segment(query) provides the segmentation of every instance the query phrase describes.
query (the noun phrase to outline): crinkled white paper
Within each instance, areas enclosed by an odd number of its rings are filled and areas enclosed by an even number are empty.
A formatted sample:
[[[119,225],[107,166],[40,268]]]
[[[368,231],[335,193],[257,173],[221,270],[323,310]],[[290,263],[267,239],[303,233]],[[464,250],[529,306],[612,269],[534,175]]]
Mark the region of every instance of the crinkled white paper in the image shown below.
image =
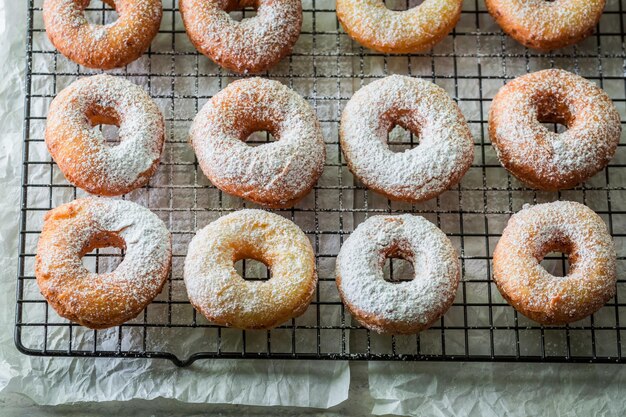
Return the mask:
[[[562,364],[502,364],[452,363],[370,363],[369,368],[370,391],[375,400],[374,415],[395,414],[413,416],[465,417],[470,416],[491,417],[514,416],[536,417],[555,416],[565,417],[584,416],[622,416],[626,411],[626,369],[620,365]]]

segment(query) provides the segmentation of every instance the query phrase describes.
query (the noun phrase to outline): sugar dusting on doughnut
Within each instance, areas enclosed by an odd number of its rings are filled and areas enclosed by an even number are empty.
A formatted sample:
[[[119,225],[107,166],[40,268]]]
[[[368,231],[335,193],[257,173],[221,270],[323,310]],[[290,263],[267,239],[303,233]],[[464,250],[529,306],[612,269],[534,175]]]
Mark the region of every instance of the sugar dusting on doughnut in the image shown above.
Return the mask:
[[[312,107],[295,92],[279,82],[258,78],[237,80],[212,98],[201,110],[194,120],[190,132],[190,139],[203,172],[220,189],[269,207],[286,207],[292,205],[309,191],[322,173],[325,159],[325,147],[319,123]],[[270,130],[278,141],[255,147],[245,144],[248,135],[257,130]]]
[[[359,225],[342,246],[337,261],[337,283],[342,299],[350,311],[367,327],[380,333],[413,333],[427,328],[446,311],[453,302],[460,277],[460,268],[456,253],[450,241],[440,229],[422,217],[407,214],[398,216],[374,216]],[[414,264],[415,276],[412,281],[397,283],[385,282],[382,269],[389,250],[393,252],[402,252],[402,257]]]
[[[533,48],[546,51],[565,47],[576,43],[590,35],[600,19],[606,2],[605,0],[557,0],[553,1],[539,0],[485,0],[486,8],[505,32],[524,45]]]
[[[267,70],[285,56],[290,53],[299,36],[302,23],[302,8],[300,0],[286,0],[278,2],[267,0],[259,0],[256,16],[244,19],[240,22],[233,20],[227,12],[255,5],[253,1],[219,0],[180,0],[179,6],[188,36],[197,49],[223,67],[239,73],[258,73]]]
[[[418,6],[401,12],[388,9],[382,0],[337,0],[337,16],[347,33],[358,42],[369,48],[386,53],[413,53],[426,51],[440,41],[454,28],[461,16],[462,0],[426,0]]]
[[[579,320],[596,311],[615,295],[616,265],[616,252],[612,239],[602,219],[589,208],[579,203],[566,201],[556,202],[526,207],[511,218],[494,252],[494,279],[503,296],[518,310],[532,319],[545,324],[561,324]],[[559,277],[549,274],[539,262],[551,251],[569,253],[570,271],[565,277]]]
[[[142,88],[123,79],[105,75],[98,75],[78,80],[62,91],[51,103],[46,126],[46,143],[55,161],[69,181],[92,193],[103,195],[119,195],[145,184],[156,169],[164,143],[164,125],[163,118],[156,104]],[[100,123],[104,117],[110,123],[119,124],[118,135],[122,141],[115,146],[107,146],[101,131],[92,127],[90,116]]]
[[[77,199],[54,209],[46,214],[43,230],[37,246],[36,267],[37,281],[43,295],[61,316],[93,328],[102,328],[117,325],[137,315],[161,290],[167,278],[171,256],[171,237],[163,222],[147,209],[129,201],[94,198]],[[88,252],[96,247],[115,246],[121,245],[125,251],[124,258],[114,271],[98,274],[90,272],[84,267],[81,258]]]
[[[51,42],[59,51],[70,59],[79,64],[90,68],[109,69],[123,66],[137,59],[149,46],[158,31],[163,13],[161,0],[144,0],[140,1],[128,0],[104,0],[109,6],[114,7],[118,13],[119,18],[113,22],[103,25],[91,24],[86,17],[84,10],[89,4],[90,0],[45,0],[43,6],[43,16],[47,34]]]
[[[215,323],[240,328],[270,328],[304,312],[310,301],[317,284],[313,250],[309,241],[302,231],[292,222],[278,215],[261,210],[245,209],[222,217],[199,231],[190,242],[188,253],[185,259],[184,276],[190,302],[202,313]],[[245,281],[234,269],[234,261],[247,258],[255,258],[264,262],[270,267],[272,275],[269,281]]]
[[[393,199],[415,202],[424,201],[439,194],[458,182],[469,168],[473,160],[473,139],[468,126],[458,107],[443,89],[425,80],[403,76],[394,75],[373,82],[357,91],[348,103],[342,115],[340,130],[342,150],[351,172],[367,186]],[[413,130],[421,140],[416,148],[395,153],[389,149],[386,143],[388,132],[397,124]]]
[[[565,71],[551,69],[525,75],[506,84],[495,97],[490,110],[489,123],[490,137],[499,158],[505,167],[522,181],[536,188],[552,190],[570,188],[584,181],[604,168],[615,154],[622,133],[619,113],[606,93],[590,81]],[[551,121],[568,125],[568,131],[559,134],[549,131],[539,121]]]

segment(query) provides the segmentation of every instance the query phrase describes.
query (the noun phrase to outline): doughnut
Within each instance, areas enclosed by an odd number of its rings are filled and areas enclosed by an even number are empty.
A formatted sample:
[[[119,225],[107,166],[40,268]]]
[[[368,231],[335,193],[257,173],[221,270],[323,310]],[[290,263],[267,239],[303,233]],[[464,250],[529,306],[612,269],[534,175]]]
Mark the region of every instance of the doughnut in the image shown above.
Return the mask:
[[[453,302],[460,279],[460,265],[453,245],[443,232],[423,217],[406,214],[397,216],[381,215],[371,217],[357,227],[340,248],[336,265],[336,283],[343,303],[354,318],[367,328],[379,333],[408,334],[416,333],[429,327],[445,313]],[[414,265],[415,275],[411,281],[389,282],[384,279],[383,268],[386,258],[402,258]]]
[[[513,215],[506,226],[493,254],[493,279],[503,297],[518,311],[534,321],[547,325],[564,324],[574,322],[594,313],[616,294],[616,251],[611,237],[604,222],[595,212],[580,203],[564,201],[527,206],[523,210]],[[567,254],[569,263],[569,273],[563,277],[556,277],[547,272],[539,263],[549,252],[561,252]]]
[[[337,0],[336,5],[337,17],[347,34],[358,43],[370,49],[385,53],[413,53],[427,51],[450,33],[460,19],[462,7],[462,0],[426,0],[420,5],[405,11],[394,11],[387,8],[382,0]]]
[[[606,1],[602,0],[485,0],[486,7],[503,31],[525,46],[536,50],[547,51],[566,47],[577,43],[592,34],[601,17]]]
[[[192,305],[212,323],[243,329],[269,329],[300,315],[307,309],[317,285],[314,254],[310,241],[294,223],[276,214],[256,209],[244,209],[219,218],[202,229],[191,240],[184,265],[184,279],[189,299]],[[271,278],[266,281],[245,281],[235,270],[234,263],[247,257],[267,264],[271,271]]]
[[[155,103],[142,88],[126,80],[106,75],[98,75],[77,80],[60,92],[50,105],[45,134],[45,142],[52,157],[69,182],[93,194],[108,196],[121,195],[146,184],[157,168],[165,140],[163,116]],[[93,127],[102,124],[115,125],[119,127],[120,144],[111,147],[107,145],[101,132]]]
[[[161,291],[170,271],[171,252],[171,237],[164,223],[151,211],[130,201],[90,197],[78,199],[55,208],[45,215],[43,229],[39,238],[35,263],[35,272],[38,285],[43,296],[59,315],[71,321],[93,329],[100,329],[119,325],[137,316]],[[100,274],[88,271],[83,265],[81,258],[92,250],[107,247],[116,247],[125,250],[124,258],[114,271]]]
[[[357,91],[347,104],[341,118],[340,131],[341,148],[350,170],[364,185],[384,195],[390,199],[416,203],[435,197],[459,182],[472,163],[474,153],[472,136],[468,125],[458,107],[443,89],[423,79],[394,75],[373,82]],[[387,145],[387,135],[397,124],[419,137],[419,146],[403,152],[393,152]]]
[[[119,17],[116,21],[105,25],[96,25],[89,22],[85,16],[84,11],[90,4],[90,0],[45,0],[43,6],[43,20],[48,37],[52,44],[64,55],[71,60],[83,66],[96,69],[110,69],[124,66],[140,57],[148,48],[159,29],[163,13],[161,0],[102,0],[109,6],[116,10]]]
[[[503,166],[521,181],[534,188],[548,190],[556,190],[574,187],[604,169],[615,154],[621,133],[620,115],[608,95],[593,83],[581,77],[562,70],[551,69],[528,74],[515,79],[501,88],[494,98],[489,112],[489,135],[498,157]],[[547,129],[542,123],[558,123],[566,126],[568,131],[558,134]]]
[[[299,37],[302,24],[302,6],[300,0],[179,0],[180,12],[189,38],[196,49],[222,67],[237,73],[257,73],[265,71],[276,64],[283,58],[289,54]],[[237,10],[241,10],[247,7],[256,7],[256,16],[239,22],[232,19],[228,13]]]
[[[305,100],[292,90],[278,82],[259,78],[250,78],[236,81],[230,84],[211,99],[201,110],[193,121],[190,131],[190,140],[202,170],[215,186],[226,192],[267,207],[290,207],[310,191],[323,171],[326,153],[324,141],[319,123],[313,109]],[[277,141],[254,147],[247,145],[245,141],[254,131],[269,131]]]

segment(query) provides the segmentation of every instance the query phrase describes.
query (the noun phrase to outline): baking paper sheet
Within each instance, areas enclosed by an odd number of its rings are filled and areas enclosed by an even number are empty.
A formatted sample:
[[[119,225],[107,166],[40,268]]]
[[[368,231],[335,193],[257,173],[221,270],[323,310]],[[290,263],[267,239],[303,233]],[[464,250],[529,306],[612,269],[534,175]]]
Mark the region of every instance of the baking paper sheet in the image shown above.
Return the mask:
[[[622,365],[565,364],[487,364],[465,363],[370,363],[369,368],[370,391],[375,400],[373,413],[377,415],[395,414],[410,416],[464,417],[469,416],[494,417],[511,416],[539,417],[554,416],[564,417],[585,416],[622,416],[626,410],[626,373]]]
[[[17,234],[21,164],[26,3],[22,1],[0,0],[0,36],[2,40],[0,51],[0,72],[4,81],[0,84],[0,126],[2,126],[0,160],[0,177],[2,188],[0,203],[0,374],[0,392],[21,394],[40,404],[57,404],[84,401],[127,400],[135,398],[149,399],[157,397],[172,398],[187,402],[204,402],[261,405],[288,405],[326,408],[346,400],[349,383],[349,368],[346,362],[334,361],[329,362],[228,360],[200,361],[188,368],[180,369],[167,360],[94,359],[56,359],[31,357],[20,354],[14,347],[13,336],[15,305],[15,276],[17,269]],[[192,340],[182,339],[181,349]]]

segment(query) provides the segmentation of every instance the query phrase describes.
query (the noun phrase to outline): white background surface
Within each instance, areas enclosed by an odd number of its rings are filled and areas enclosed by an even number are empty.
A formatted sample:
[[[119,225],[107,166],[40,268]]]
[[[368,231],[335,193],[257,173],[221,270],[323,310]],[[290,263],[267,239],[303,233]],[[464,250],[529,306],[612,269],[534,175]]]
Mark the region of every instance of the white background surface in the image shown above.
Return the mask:
[[[243,366],[221,362],[185,370],[177,370],[167,361],[121,361],[114,366],[107,365],[105,373],[98,373],[98,360],[26,359],[16,351],[12,343],[16,262],[16,233],[19,199],[22,127],[23,39],[25,28],[25,3],[20,1],[0,0],[0,33],[3,39],[0,60],[3,78],[0,88],[0,182],[3,203],[0,212],[0,378],[2,415],[68,415],[72,407],[42,407],[35,405],[67,401],[96,400],[105,402],[82,404],[88,411],[73,411],[78,415],[132,414],[143,415],[205,415],[210,412],[226,415],[309,415],[317,410],[283,407],[273,410],[260,407],[195,404],[188,405],[171,399],[159,399],[155,402],[136,400],[121,403],[115,401],[139,396],[146,397],[192,398],[209,402],[258,403],[260,398],[265,398],[265,404],[289,404],[330,406],[345,399],[348,376],[346,368],[329,363],[287,365],[283,362],[246,362]],[[626,412],[626,370],[624,366],[402,363],[352,364],[352,377],[349,400],[330,409],[325,415],[364,415],[373,410],[376,414],[395,413],[408,415],[479,416],[622,415]],[[309,385],[299,385],[299,381],[311,381],[311,375],[316,382],[315,398],[310,398]],[[177,391],[180,386],[197,388],[195,393]],[[195,384],[182,383],[179,378],[194,378]],[[330,388],[324,393],[316,390],[325,384]]]

